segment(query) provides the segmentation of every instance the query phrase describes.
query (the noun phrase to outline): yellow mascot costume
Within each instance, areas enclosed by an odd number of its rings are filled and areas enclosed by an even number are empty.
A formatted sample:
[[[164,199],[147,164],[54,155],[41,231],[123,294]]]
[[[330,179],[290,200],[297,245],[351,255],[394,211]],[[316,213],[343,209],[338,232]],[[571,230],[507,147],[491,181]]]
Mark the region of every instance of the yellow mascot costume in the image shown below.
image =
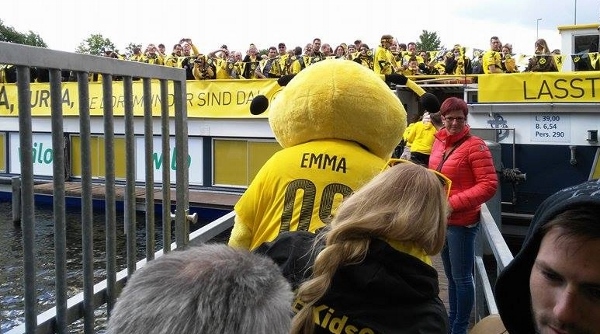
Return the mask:
[[[235,206],[236,215],[235,222],[228,245],[253,250],[264,242],[272,241],[280,232],[300,230],[314,232],[325,226],[342,200],[382,170],[402,136],[406,126],[406,113],[400,101],[385,81],[405,84],[414,90],[421,98],[421,104],[433,113],[440,108],[437,99],[400,74],[385,75],[384,80],[372,71],[354,62],[345,60],[328,60],[311,65],[290,79],[285,77],[279,80],[280,85],[287,84],[273,99],[269,111],[269,123],[278,142],[283,148],[268,160]],[[256,96],[252,102],[251,110],[255,115],[267,109],[269,101],[263,96]]]

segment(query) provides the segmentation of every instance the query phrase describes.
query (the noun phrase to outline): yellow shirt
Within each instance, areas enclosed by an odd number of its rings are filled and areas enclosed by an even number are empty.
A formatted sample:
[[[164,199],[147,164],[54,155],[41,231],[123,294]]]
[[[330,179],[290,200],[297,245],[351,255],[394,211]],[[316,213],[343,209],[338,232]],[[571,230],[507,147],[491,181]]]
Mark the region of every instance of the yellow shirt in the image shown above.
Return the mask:
[[[414,127],[417,122],[409,123],[403,135],[403,139],[405,142],[405,146],[407,147],[411,147],[412,141],[413,140],[409,140],[411,137],[411,132],[413,131]]]
[[[383,47],[379,46],[376,50],[374,57],[373,69],[376,74],[383,74],[388,75],[394,73],[397,66],[393,55],[390,50],[386,49]]]
[[[435,127],[431,122],[427,122],[420,121],[411,124],[415,124],[413,125],[405,141],[412,143],[410,145],[411,152],[415,152],[429,155],[434,141],[434,135],[437,131]]]
[[[501,71],[502,69],[502,58],[501,53],[496,51],[490,50],[489,50],[484,53],[483,58],[483,68],[484,74],[490,74],[489,66],[491,65],[495,65],[495,67]]]
[[[355,142],[339,140],[318,140],[291,147],[277,152],[266,162],[248,188],[235,206],[236,219],[228,245],[252,250],[264,242],[272,241],[280,232],[301,230],[313,232],[325,226],[330,220],[331,215],[337,208],[343,199],[371,179],[380,172],[386,161],[367,151]]]

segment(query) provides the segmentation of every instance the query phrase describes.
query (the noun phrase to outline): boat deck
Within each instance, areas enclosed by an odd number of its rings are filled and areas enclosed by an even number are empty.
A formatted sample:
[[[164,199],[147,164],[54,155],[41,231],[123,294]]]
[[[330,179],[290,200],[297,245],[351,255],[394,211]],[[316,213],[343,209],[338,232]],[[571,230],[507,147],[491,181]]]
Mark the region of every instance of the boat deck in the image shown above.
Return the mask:
[[[239,199],[242,194],[227,192],[223,192],[208,190],[189,189],[189,193],[188,198],[190,207],[207,208],[228,210],[232,210],[235,204]],[[82,193],[82,186],[81,182],[65,182],[64,184],[66,197],[71,197],[80,198]],[[54,186],[53,182],[47,182],[34,185],[34,193],[40,195],[52,195],[54,190]],[[93,199],[104,200],[106,192],[106,187],[102,184],[92,184],[91,194]],[[135,194],[138,204],[144,204],[146,199],[146,191],[145,187],[136,187]],[[117,201],[124,201],[126,187],[123,185],[115,185],[115,196]],[[155,203],[162,203],[163,197],[162,188],[155,188],[153,195]],[[171,189],[170,199],[172,204],[176,204],[176,193],[175,189]]]

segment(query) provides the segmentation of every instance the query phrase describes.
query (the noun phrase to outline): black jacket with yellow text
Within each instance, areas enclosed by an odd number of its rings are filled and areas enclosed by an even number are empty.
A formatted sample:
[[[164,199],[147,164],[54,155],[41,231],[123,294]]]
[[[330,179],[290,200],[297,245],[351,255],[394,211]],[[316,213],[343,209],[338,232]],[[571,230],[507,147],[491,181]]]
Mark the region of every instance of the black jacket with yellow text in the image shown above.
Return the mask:
[[[448,321],[445,307],[439,297],[439,285],[437,272],[433,267],[410,255],[396,250],[382,240],[373,239],[366,257],[362,263],[344,266],[337,271],[332,280],[330,290],[316,305],[317,318],[315,322],[315,333],[447,333]],[[272,258],[281,268],[283,273],[295,289],[311,275],[310,268],[314,260],[314,253],[310,250],[315,238],[313,233],[298,231],[281,233],[273,242],[264,244],[255,250]]]

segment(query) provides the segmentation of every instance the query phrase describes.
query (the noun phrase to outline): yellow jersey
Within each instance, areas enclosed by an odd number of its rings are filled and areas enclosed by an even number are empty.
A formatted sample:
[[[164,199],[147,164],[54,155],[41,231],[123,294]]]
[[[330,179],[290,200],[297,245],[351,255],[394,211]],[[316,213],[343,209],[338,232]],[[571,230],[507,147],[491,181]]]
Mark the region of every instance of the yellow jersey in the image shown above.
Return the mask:
[[[228,245],[252,250],[265,242],[271,241],[277,237],[280,232],[300,230],[314,232],[326,225],[342,200],[378,174],[386,164],[385,160],[367,151],[355,142],[334,139],[313,141],[287,148],[276,153],[266,162],[248,188],[235,206],[236,217],[234,226]]]

